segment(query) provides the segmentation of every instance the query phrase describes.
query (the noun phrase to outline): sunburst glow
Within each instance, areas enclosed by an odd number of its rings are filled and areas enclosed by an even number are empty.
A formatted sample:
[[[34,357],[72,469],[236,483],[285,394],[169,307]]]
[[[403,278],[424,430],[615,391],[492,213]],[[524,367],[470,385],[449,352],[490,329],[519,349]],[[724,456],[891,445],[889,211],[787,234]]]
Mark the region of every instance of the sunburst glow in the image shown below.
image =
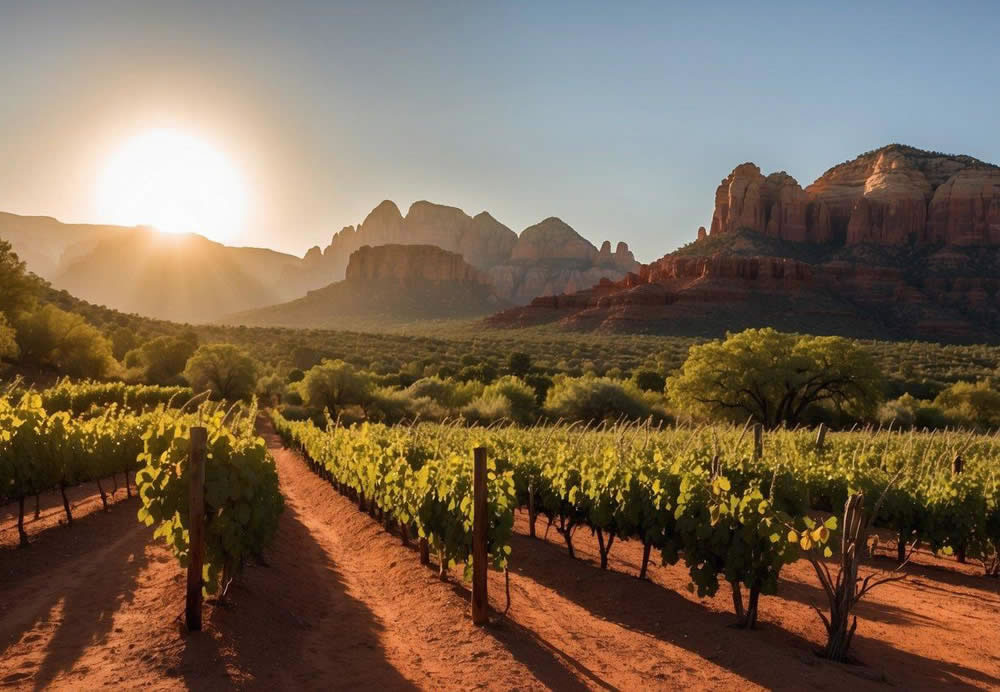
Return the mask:
[[[195,232],[223,242],[237,238],[244,224],[246,211],[246,189],[242,174],[225,155],[204,140],[175,130],[157,129],[130,138],[109,158],[98,179],[97,204],[101,217],[110,223],[125,225],[150,225],[162,231],[173,233]]]

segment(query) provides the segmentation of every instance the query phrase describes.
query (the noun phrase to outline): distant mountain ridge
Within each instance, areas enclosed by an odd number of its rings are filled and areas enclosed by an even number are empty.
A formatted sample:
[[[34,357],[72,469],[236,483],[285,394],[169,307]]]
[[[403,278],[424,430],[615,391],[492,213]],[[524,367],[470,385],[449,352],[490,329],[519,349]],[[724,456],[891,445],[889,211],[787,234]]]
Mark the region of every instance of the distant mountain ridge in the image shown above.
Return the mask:
[[[350,255],[364,245],[375,246],[387,244],[419,244],[432,245],[461,255],[473,266],[485,272],[492,280],[500,297],[513,303],[526,303],[536,296],[555,291],[575,290],[592,284],[602,278],[619,279],[639,266],[626,243],[619,243],[614,253],[608,240],[599,249],[558,218],[550,217],[524,230],[520,236],[485,211],[471,217],[460,209],[424,201],[414,202],[404,217],[395,203],[387,200],[376,206],[359,226],[349,226],[336,233],[326,249],[312,248],[305,257],[305,271],[334,280],[343,279]]]
[[[0,238],[8,239],[33,272],[88,301],[128,312],[183,322],[206,322],[241,311],[282,303],[344,278],[350,254],[364,245],[406,244],[431,245],[460,254],[489,279],[501,301],[526,303],[539,294],[578,290],[604,278],[616,280],[639,266],[625,244],[620,242],[613,253],[608,241],[599,250],[562,221],[552,216],[518,235],[483,211],[472,218],[459,209],[426,202],[414,202],[405,218],[393,202],[385,201],[378,205],[357,228],[349,227],[334,235],[326,251],[314,246],[303,258],[264,249],[226,246],[197,235],[171,236],[143,227],[64,224],[51,217],[30,217],[0,213]]]

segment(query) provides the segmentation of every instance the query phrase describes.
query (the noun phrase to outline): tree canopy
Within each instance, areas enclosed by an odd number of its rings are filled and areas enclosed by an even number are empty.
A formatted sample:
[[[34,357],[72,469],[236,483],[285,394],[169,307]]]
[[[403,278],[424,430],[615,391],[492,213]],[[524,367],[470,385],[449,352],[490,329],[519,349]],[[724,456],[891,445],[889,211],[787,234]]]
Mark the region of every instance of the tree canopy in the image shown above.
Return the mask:
[[[327,409],[336,418],[342,407],[366,403],[372,390],[372,385],[368,377],[361,373],[356,372],[353,366],[341,360],[326,360],[312,368],[307,372],[301,386],[304,393],[305,402],[310,406],[319,409]]]
[[[716,340],[692,347],[680,372],[668,378],[666,386],[670,401],[676,409],[705,417],[740,422],[752,418],[768,427],[798,423],[809,407],[827,404],[856,415],[869,415],[876,407],[881,396],[881,375],[871,355],[852,341],[838,337],[813,337],[782,333],[765,327],[728,335],[724,341]]]
[[[177,336],[161,336],[148,341],[138,348],[128,353],[125,362],[126,366],[139,368],[146,383],[164,385],[177,384],[188,360],[192,357],[198,345],[196,335],[192,340],[191,335],[184,334]]]
[[[17,357],[19,350],[16,340],[16,334],[13,328],[9,324],[4,315],[0,312],[0,361],[7,359],[12,359]]]
[[[21,360],[38,366],[52,368],[70,376],[101,378],[107,377],[114,373],[118,366],[112,354],[110,342],[80,315],[63,311],[50,303],[32,312],[23,314],[16,324],[16,336]]]
[[[32,309],[36,302],[40,282],[32,275],[27,272],[25,264],[13,251],[10,243],[0,239],[0,314],[6,315],[8,319],[12,321],[18,317],[20,313]]]
[[[258,364],[243,349],[231,344],[215,343],[200,346],[186,363],[184,377],[196,392],[211,391],[213,398],[232,401],[249,399],[256,391],[258,372]]]

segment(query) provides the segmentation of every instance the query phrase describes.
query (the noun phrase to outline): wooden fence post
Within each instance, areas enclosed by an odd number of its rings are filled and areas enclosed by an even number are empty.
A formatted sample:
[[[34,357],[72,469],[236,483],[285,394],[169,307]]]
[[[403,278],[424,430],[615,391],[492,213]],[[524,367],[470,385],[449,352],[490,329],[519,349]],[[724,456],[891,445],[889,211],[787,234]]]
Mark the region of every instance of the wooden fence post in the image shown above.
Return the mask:
[[[535,506],[534,482],[530,481],[528,489],[528,501],[529,523],[529,534],[531,538],[536,538],[536,522],[537,516]]]
[[[487,541],[488,522],[487,511],[487,479],[486,448],[479,447],[474,449],[474,491],[473,514],[473,564],[472,617],[474,625],[484,625],[488,623],[488,606],[487,583],[488,570]]]
[[[821,453],[823,451],[827,429],[825,423],[821,422],[818,428],[816,440],[816,447],[817,451]]]
[[[753,456],[754,460],[758,460],[762,457],[763,449],[763,426],[758,423],[753,426],[754,444]]]
[[[202,577],[204,553],[205,508],[204,504],[205,462],[207,439],[207,430],[203,427],[191,427],[190,432],[190,441],[189,472],[190,478],[189,501],[189,562],[187,575],[186,624],[189,631],[200,631],[202,627]]]
[[[962,473],[964,469],[964,458],[959,454],[954,457],[952,464],[952,473],[957,475]]]

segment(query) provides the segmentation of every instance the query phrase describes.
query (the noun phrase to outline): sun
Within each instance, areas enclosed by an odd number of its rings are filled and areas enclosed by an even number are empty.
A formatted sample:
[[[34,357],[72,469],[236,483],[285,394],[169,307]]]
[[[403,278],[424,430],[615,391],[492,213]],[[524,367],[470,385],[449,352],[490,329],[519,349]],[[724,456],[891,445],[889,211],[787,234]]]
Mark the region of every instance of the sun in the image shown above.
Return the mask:
[[[200,138],[172,129],[155,129],[134,136],[124,142],[108,159],[97,180],[97,205],[100,216],[105,222],[122,225],[149,225],[168,233],[198,233],[222,242],[238,238],[244,229],[246,206],[246,185],[240,171],[224,154]]]

